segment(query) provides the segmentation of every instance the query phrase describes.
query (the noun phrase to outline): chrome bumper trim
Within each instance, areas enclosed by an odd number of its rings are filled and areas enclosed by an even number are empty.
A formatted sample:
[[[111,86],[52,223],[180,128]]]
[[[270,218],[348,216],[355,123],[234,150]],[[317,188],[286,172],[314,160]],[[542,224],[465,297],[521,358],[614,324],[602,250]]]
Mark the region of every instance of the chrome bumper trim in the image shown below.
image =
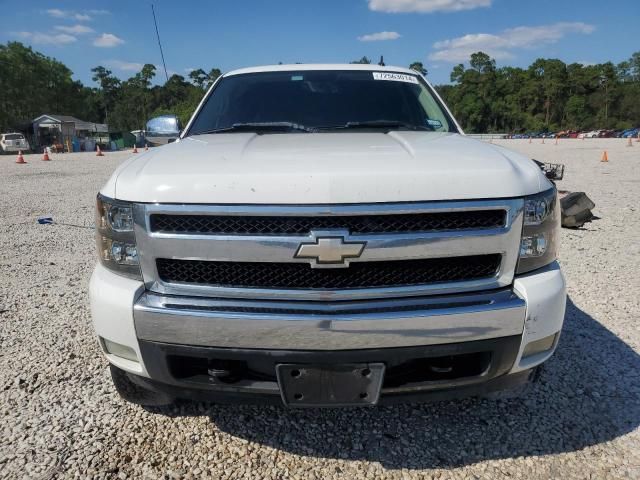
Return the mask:
[[[370,348],[388,348],[445,344],[519,335],[523,332],[526,302],[510,289],[476,294],[434,297],[320,304],[312,302],[252,301],[165,296],[147,292],[140,297],[133,308],[137,337],[142,340],[187,345],[254,349],[323,350],[348,350]],[[319,313],[310,313],[315,308]]]

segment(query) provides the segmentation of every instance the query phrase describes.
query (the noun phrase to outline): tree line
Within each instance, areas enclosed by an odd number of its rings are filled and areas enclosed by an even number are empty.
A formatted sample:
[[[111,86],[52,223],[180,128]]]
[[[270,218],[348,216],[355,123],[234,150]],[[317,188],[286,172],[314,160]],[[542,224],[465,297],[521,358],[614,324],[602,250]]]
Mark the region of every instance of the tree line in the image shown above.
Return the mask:
[[[562,129],[584,130],[598,128],[620,129],[638,126],[640,119],[640,52],[634,53],[629,59],[616,65],[611,62],[593,65],[567,64],[557,59],[538,59],[526,69],[506,66],[498,68],[494,59],[482,52],[471,54],[469,65],[459,64],[453,68],[450,84],[435,86],[465,131],[478,133],[495,132],[554,131]],[[95,86],[89,87],[72,78],[72,71],[62,63],[18,42],[10,42],[0,46],[0,132],[20,128],[42,113],[71,115],[84,120],[108,124],[113,131],[142,129],[149,118],[163,113],[175,113],[185,124],[201,99],[204,92],[222,73],[218,68],[192,70],[186,77],[174,73],[163,85],[154,85],[152,81],[156,74],[156,66],[146,63],[138,73],[125,80],[118,79],[107,67],[97,66],[91,70]],[[421,62],[413,62],[409,67],[427,76],[427,70]],[[366,56],[351,63],[373,63]]]
[[[625,129],[640,125],[640,52],[634,53],[630,59],[615,65],[611,62],[589,65],[577,63],[567,64],[557,59],[538,59],[526,69],[511,67],[496,68],[495,60],[484,53],[480,52],[471,55],[468,69],[462,63],[454,67],[451,76],[452,84],[437,86],[439,92],[465,130],[478,133],[495,132],[511,132],[604,129]]]

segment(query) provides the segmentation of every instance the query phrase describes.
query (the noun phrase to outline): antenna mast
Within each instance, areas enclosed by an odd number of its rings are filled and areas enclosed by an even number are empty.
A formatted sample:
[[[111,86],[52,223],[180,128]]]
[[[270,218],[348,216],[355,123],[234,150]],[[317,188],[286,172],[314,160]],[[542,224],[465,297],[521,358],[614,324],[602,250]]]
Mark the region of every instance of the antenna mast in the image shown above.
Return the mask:
[[[157,24],[154,7],[153,2],[151,5],[153,17],[157,39],[161,55],[164,70],[167,82],[169,78],[167,71],[161,43]]]

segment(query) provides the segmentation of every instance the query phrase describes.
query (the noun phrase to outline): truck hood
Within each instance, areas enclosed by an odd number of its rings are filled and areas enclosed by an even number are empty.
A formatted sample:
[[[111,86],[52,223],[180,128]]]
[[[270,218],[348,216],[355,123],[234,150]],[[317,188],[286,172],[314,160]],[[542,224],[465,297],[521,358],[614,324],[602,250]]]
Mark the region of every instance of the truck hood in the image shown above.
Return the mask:
[[[548,182],[538,167],[527,158],[508,150],[460,135],[425,132],[392,132],[386,133],[339,132],[314,134],[294,133],[279,134],[231,133],[194,136],[135,156],[122,164],[102,190],[105,196],[137,202],[226,204],[329,204],[451,200],[515,197],[536,193],[547,187]]]

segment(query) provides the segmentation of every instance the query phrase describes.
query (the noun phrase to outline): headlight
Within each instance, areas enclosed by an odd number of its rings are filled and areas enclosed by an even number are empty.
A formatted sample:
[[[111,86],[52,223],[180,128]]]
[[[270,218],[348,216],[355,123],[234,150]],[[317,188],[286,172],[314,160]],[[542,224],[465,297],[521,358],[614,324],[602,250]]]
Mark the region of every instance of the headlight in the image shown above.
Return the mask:
[[[142,280],[134,232],[133,207],[131,203],[113,200],[98,194],[96,213],[96,238],[99,258],[102,265],[115,273],[135,279]]]
[[[520,250],[520,255],[516,273],[526,273],[550,264],[556,259],[558,244],[558,234],[560,226],[560,208],[556,188],[554,187],[547,191],[525,198],[524,207],[524,222]]]

